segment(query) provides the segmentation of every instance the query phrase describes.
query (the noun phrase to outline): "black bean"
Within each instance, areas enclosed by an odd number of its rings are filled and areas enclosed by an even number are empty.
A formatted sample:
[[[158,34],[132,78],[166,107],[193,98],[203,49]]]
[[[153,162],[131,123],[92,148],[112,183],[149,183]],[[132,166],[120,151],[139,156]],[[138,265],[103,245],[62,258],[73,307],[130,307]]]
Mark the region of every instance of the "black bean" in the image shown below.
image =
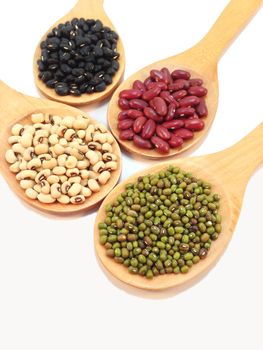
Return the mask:
[[[97,92],[101,92],[105,90],[106,88],[106,84],[103,82],[99,83],[99,84],[95,86],[95,91]]]
[[[61,96],[65,96],[69,94],[69,88],[67,84],[65,83],[57,83],[55,86],[55,90],[57,94]]]
[[[47,82],[49,80],[53,78],[53,76],[52,72],[48,71],[45,71],[41,73],[41,78],[43,82]]]
[[[106,84],[106,85],[110,85],[112,82],[112,77],[110,75],[106,74],[105,74],[103,78],[103,79]]]
[[[58,82],[58,80],[54,79],[50,79],[52,80],[48,80],[46,83],[46,86],[50,88],[54,88],[55,86]]]

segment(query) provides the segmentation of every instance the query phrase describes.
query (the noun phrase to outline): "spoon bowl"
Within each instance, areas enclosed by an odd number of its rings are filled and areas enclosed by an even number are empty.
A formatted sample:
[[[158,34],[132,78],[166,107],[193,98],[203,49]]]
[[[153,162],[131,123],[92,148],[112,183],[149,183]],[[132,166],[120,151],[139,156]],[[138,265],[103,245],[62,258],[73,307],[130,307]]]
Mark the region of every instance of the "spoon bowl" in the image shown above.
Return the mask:
[[[253,172],[263,161],[263,122],[252,132],[237,144],[221,152],[205,156],[190,158],[183,158],[160,163],[150,168],[144,170],[130,177],[116,187],[106,198],[102,204],[98,212],[95,224],[94,237],[95,248],[98,257],[106,269],[115,277],[125,283],[135,287],[150,290],[161,290],[173,287],[180,288],[191,283],[210,270],[219,259],[223,253],[232,237],[240,212],[244,193],[248,180]],[[117,263],[111,258],[107,257],[105,247],[100,244],[99,239],[98,223],[105,221],[105,209],[106,205],[114,201],[119,194],[124,191],[127,184],[135,182],[139,176],[142,176],[156,173],[167,168],[170,165],[179,166],[184,171],[191,172],[194,176],[202,179],[211,184],[213,193],[218,193],[221,198],[219,211],[222,216],[222,231],[217,240],[213,242],[206,259],[202,260],[191,268],[187,274],[168,274],[155,277],[151,280],[141,276],[131,274],[125,266]]]
[[[148,158],[157,159],[177,155],[188,150],[192,147],[197,146],[205,136],[209,130],[212,124],[216,114],[218,103],[218,87],[217,64],[222,54],[230,44],[235,37],[241,32],[243,28],[255,14],[262,4],[263,0],[231,0],[211,29],[207,35],[195,46],[180,54],[162,60],[149,65],[135,73],[123,82],[114,93],[109,104],[107,116],[109,126],[114,136],[125,150],[133,154],[140,155]],[[171,149],[168,155],[159,154],[155,149],[147,150],[135,146],[132,141],[124,141],[119,138],[119,131],[117,125],[118,121],[117,119],[120,109],[118,105],[119,93],[123,90],[131,88],[134,81],[139,80],[144,81],[149,75],[151,70],[155,69],[159,70],[165,66],[171,71],[178,69],[182,69],[190,72],[192,78],[201,78],[204,82],[203,86],[208,89],[208,93],[206,97],[206,102],[208,109],[208,115],[205,119],[205,127],[202,131],[196,132],[194,138],[185,142],[181,148],[175,149]]]
[[[11,129],[14,124],[19,122],[20,124],[32,123],[30,117],[32,113],[48,113],[61,116],[75,116],[88,114],[81,111],[76,108],[47,100],[26,96],[10,88],[0,81],[0,132],[1,140],[0,163],[0,171],[13,191],[23,200],[28,204],[39,210],[54,214],[74,214],[90,210],[98,204],[114,187],[118,181],[121,173],[121,153],[117,142],[112,143],[113,151],[117,156],[118,162],[118,168],[113,172],[111,177],[107,184],[102,186],[100,191],[91,195],[84,203],[79,205],[54,203],[50,204],[45,204],[38,201],[30,199],[25,195],[25,191],[21,188],[14,174],[10,171],[9,166],[5,159],[5,153],[11,147],[8,143],[8,139],[11,134]],[[88,115],[91,124],[97,122]]]
[[[123,76],[125,67],[125,57],[124,48],[120,37],[117,46],[117,51],[121,54],[118,61],[120,65],[119,69],[114,76],[111,84],[102,92],[98,92],[91,94],[83,94],[80,96],[75,96],[69,95],[65,96],[61,96],[56,93],[54,89],[48,88],[42,80],[38,76],[38,67],[37,62],[41,55],[40,43],[44,40],[49,32],[60,23],[64,23],[70,21],[74,18],[97,19],[101,20],[104,25],[109,27],[113,30],[116,31],[112,23],[106,14],[103,8],[103,0],[79,0],[75,6],[70,12],[60,19],[43,35],[36,48],[33,61],[33,71],[35,83],[37,87],[43,95],[50,99],[67,104],[75,106],[86,105],[100,102],[109,97],[119,84]]]

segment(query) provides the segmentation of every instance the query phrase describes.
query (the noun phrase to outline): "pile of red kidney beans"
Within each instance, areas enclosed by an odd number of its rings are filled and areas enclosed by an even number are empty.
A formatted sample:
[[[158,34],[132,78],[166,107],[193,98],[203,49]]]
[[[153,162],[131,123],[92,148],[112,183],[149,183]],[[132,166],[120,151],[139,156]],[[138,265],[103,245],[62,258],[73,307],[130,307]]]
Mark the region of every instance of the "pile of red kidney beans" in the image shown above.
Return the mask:
[[[207,116],[208,113],[205,100],[207,94],[207,90],[203,85],[202,79],[192,79],[189,72],[182,70],[175,70],[171,73],[166,67],[159,70],[151,70],[150,75],[144,82],[135,80],[131,89],[121,91],[119,95],[118,105],[122,111],[118,114],[118,122],[119,136],[121,140],[132,140],[137,147],[150,150],[155,149],[162,154],[168,154],[171,148],[181,148],[185,140],[189,140],[194,137],[194,133],[203,129],[205,125],[202,118]]]

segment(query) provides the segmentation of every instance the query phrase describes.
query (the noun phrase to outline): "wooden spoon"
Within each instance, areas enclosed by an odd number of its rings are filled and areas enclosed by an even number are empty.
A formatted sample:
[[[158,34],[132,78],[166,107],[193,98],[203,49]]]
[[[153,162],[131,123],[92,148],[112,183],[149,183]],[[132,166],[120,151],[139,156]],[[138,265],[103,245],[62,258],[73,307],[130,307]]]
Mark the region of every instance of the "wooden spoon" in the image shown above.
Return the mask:
[[[100,260],[107,270],[113,274],[118,279],[132,286],[149,290],[160,290],[172,287],[180,287],[198,279],[198,277],[203,276],[218,260],[223,253],[232,236],[240,213],[244,192],[249,179],[253,172],[263,161],[263,122],[256,129],[235,145],[223,151],[217,153],[199,157],[171,160],[168,162],[162,162],[157,165],[142,171],[130,177],[116,187],[105,199],[100,208],[96,219],[94,236],[96,252]],[[170,274],[155,277],[151,280],[148,280],[144,277],[137,275],[132,275],[125,266],[117,263],[112,259],[106,256],[105,251],[105,247],[100,244],[99,237],[98,224],[104,221],[105,217],[105,206],[114,201],[119,194],[124,191],[126,184],[135,182],[139,176],[153,174],[167,168],[170,165],[174,165],[212,184],[213,193],[218,193],[221,197],[220,213],[222,216],[222,231],[218,239],[213,243],[206,259],[202,260],[191,268],[189,273],[176,275]]]
[[[27,123],[31,123],[30,115],[33,113],[43,112],[61,116],[69,116],[87,115],[84,112],[72,107],[44,99],[36,98],[24,95],[12,89],[0,81],[0,137],[1,141],[0,158],[0,171],[13,191],[28,204],[40,210],[55,214],[68,214],[86,211],[92,208],[102,200],[116,184],[118,182],[121,172],[121,153],[117,142],[114,140],[113,147],[113,152],[118,156],[118,168],[112,174],[112,176],[107,184],[101,187],[101,192],[93,193],[91,197],[86,199],[85,203],[78,205],[68,204],[64,205],[59,203],[49,204],[44,204],[36,200],[32,200],[28,198],[16,179],[15,175],[9,169],[9,165],[5,159],[5,153],[11,147],[8,143],[8,139],[11,134],[11,129],[14,124],[18,122],[22,124]],[[89,116],[91,123],[96,123],[98,122]]]
[[[80,96],[74,96],[70,95],[66,96],[59,96],[54,89],[48,88],[38,76],[39,71],[38,70],[37,62],[41,54],[40,44],[46,37],[49,32],[60,23],[64,23],[73,19],[73,18],[100,19],[104,25],[109,27],[116,32],[113,25],[103,9],[103,0],[78,0],[78,1],[74,8],[67,14],[56,22],[43,36],[38,44],[34,55],[33,68],[34,77],[36,85],[43,95],[53,100],[71,105],[84,105],[99,102],[103,100],[109,96],[119,84],[124,73],[125,65],[125,57],[123,45],[121,40],[119,37],[117,50],[120,54],[119,61],[120,67],[119,69],[113,78],[112,84],[107,86],[106,90],[102,92],[90,94],[83,94]]]
[[[154,63],[142,69],[134,74],[122,83],[115,92],[110,102],[108,109],[108,123],[112,132],[123,148],[128,152],[149,158],[162,158],[179,154],[198,144],[207,133],[213,122],[216,113],[218,102],[218,87],[217,64],[221,56],[237,35],[241,32],[244,27],[255,14],[262,4],[263,0],[231,0],[228,5],[209,32],[197,45],[178,55]],[[190,72],[193,78],[202,78],[204,82],[204,86],[208,88],[208,94],[206,100],[209,112],[208,116],[205,120],[206,127],[200,132],[195,133],[194,138],[183,144],[182,148],[178,149],[171,149],[168,155],[163,155],[154,150],[145,150],[134,145],[133,141],[124,141],[119,139],[119,131],[117,127],[117,119],[120,109],[118,106],[118,100],[120,91],[131,88],[133,83],[136,79],[143,81],[148,77],[151,69],[160,69],[166,67],[171,71],[178,69],[184,69]]]

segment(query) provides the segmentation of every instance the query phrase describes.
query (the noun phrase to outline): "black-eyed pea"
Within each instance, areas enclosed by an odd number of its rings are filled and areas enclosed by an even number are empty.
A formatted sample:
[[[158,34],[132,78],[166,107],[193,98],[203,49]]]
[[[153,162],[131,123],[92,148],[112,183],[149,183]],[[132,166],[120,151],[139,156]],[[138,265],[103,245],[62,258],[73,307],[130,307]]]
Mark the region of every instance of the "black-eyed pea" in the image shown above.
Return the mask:
[[[79,195],[77,196],[71,197],[70,200],[71,203],[74,204],[78,205],[79,204],[83,204],[85,201],[85,197],[83,195]]]
[[[112,171],[117,169],[118,166],[116,161],[111,161],[106,163],[106,168],[108,171]]]
[[[72,148],[71,151],[71,155],[77,158],[77,160],[83,160],[85,158],[85,154],[79,150],[75,148]]]
[[[12,145],[16,143],[19,143],[21,139],[21,136],[11,136],[8,138],[8,142],[11,146]]]
[[[80,171],[80,175],[82,179],[88,179],[89,177],[89,171],[84,169]]]
[[[89,179],[97,179],[99,175],[99,174],[91,170],[89,170]]]
[[[17,143],[13,145],[12,148],[12,149],[14,153],[23,155],[26,149],[19,143]]]
[[[12,127],[11,132],[13,136],[21,136],[24,130],[24,126],[20,124],[16,124]]]
[[[46,144],[39,144],[35,146],[35,154],[37,155],[44,154],[48,153],[49,149],[49,146]]]
[[[50,193],[50,189],[51,189],[50,185],[47,180],[44,180],[40,182],[41,189],[41,193],[48,194]]]
[[[32,123],[43,123],[45,121],[45,117],[43,113],[35,113],[37,114],[33,114],[32,113],[31,118]]]
[[[107,152],[108,153],[112,153],[112,147],[108,142],[102,145],[102,151],[106,153]]]
[[[35,176],[35,181],[36,183],[40,183],[42,181],[46,180],[51,174],[51,170],[49,169],[45,169],[41,171]]]
[[[61,176],[59,175],[64,175],[66,172],[66,168],[62,166],[57,166],[53,168],[53,174],[56,175]]]
[[[95,142],[99,142],[101,144],[105,144],[103,143],[107,142],[107,135],[102,133],[96,133],[98,132],[94,133],[93,137],[93,141]]]
[[[98,150],[98,151],[102,149],[102,145],[98,142],[89,142],[87,146],[88,146],[88,149],[93,150]]]
[[[28,162],[27,165],[27,169],[31,170],[35,170],[40,167],[41,167],[42,164],[40,159],[38,158],[34,158]]]
[[[28,179],[35,180],[36,176],[37,176],[37,172],[33,170],[23,170],[16,175],[17,180],[21,180]]]
[[[58,176],[54,175],[49,175],[51,176],[47,177],[47,180],[50,184],[51,185],[58,183],[59,183],[60,179]]]
[[[65,167],[69,169],[72,169],[76,167],[78,161],[76,157],[74,156],[69,156],[66,161],[65,163]]]
[[[78,169],[83,170],[88,168],[90,164],[90,162],[86,159],[85,159],[81,161],[78,161],[77,165]]]
[[[93,171],[97,173],[102,173],[105,168],[105,163],[103,161],[99,161],[99,162],[95,164],[92,168]]]
[[[80,194],[87,198],[88,196],[89,198],[92,194],[92,191],[87,187],[82,187]]]
[[[50,137],[49,136],[49,131],[45,129],[40,129],[42,130],[38,130],[35,132],[35,136],[46,138]]]
[[[69,116],[64,117],[61,121],[61,125],[63,125],[67,127],[68,128],[72,128],[73,126],[73,122],[75,121],[75,117]]]
[[[61,195],[61,188],[60,184],[56,183],[54,184],[52,184],[50,190],[51,196],[56,199],[58,199]]]
[[[100,191],[100,187],[98,183],[95,179],[89,179],[88,182],[88,186],[92,192],[98,192]]]
[[[48,137],[50,134],[50,132],[53,125],[50,123],[46,124],[45,123],[44,130],[48,132]]]
[[[73,197],[79,194],[82,188],[82,186],[78,183],[73,183],[68,191],[68,195],[71,197]]]
[[[74,177],[79,175],[80,172],[78,168],[70,168],[72,169],[67,169],[66,174],[66,176],[70,177]]]
[[[27,170],[27,164],[28,164],[26,160],[25,159],[21,159],[19,165],[20,170],[22,171],[23,170]]]
[[[79,143],[75,140],[76,141],[69,142],[68,145],[69,147],[79,149]]]
[[[57,160],[54,158],[49,159],[51,160],[47,160],[43,161],[42,165],[43,169],[52,169],[56,167],[57,165]]]
[[[48,144],[48,138],[44,137],[40,135],[35,135],[33,139],[33,146],[35,147],[40,144]]]
[[[20,182],[20,186],[21,188],[27,190],[25,189],[33,188],[35,184],[36,183],[32,180],[21,180]]]
[[[26,196],[31,199],[37,199],[38,195],[38,192],[36,191],[32,188],[27,188],[25,192]]]
[[[50,113],[45,113],[44,118],[44,122],[47,124],[49,124],[53,118],[52,115],[48,114]]]
[[[55,151],[54,152],[54,147],[52,146],[50,147],[49,148],[49,154],[50,154],[52,158],[57,158],[57,155]]]
[[[66,175],[62,175],[60,176],[59,177],[59,181],[60,183],[64,183],[64,182],[68,181],[68,177]]]
[[[58,125],[62,123],[61,122],[62,118],[59,116],[53,116],[52,120],[54,125]]]
[[[95,129],[97,132],[97,130],[101,132],[102,133],[106,133],[108,131],[106,127],[107,126],[102,125],[104,124],[99,123],[95,125]]]
[[[51,154],[47,153],[46,154],[42,154],[37,157],[41,160],[41,162],[51,160],[52,158]]]
[[[115,154],[111,153],[107,153],[109,152],[105,153],[104,153],[102,157],[102,159],[106,162],[115,161],[117,160],[117,156]]]
[[[88,145],[84,144],[81,143],[80,145],[79,143],[78,150],[85,154],[88,150],[89,150]]]
[[[89,151],[85,154],[87,158],[90,162],[91,165],[95,165],[99,160],[99,158],[98,154],[94,151],[91,150]]]
[[[20,170],[20,161],[16,161],[18,162],[13,163],[9,168],[11,172],[16,173],[20,172],[21,168]]]
[[[66,134],[67,128],[67,127],[63,125],[60,125],[57,130],[57,132],[58,136],[63,137],[64,137],[65,132]]]
[[[62,194],[58,199],[57,197],[57,201],[62,204],[66,204],[70,203],[70,199],[69,196]]]
[[[86,129],[88,126],[89,121],[88,120],[81,117],[80,117],[76,119],[75,119],[73,123],[73,127],[75,130]]]
[[[71,186],[71,183],[68,181],[67,181],[63,183],[62,182],[61,189],[62,194],[63,194],[67,195],[69,190]]]
[[[21,145],[25,148],[31,147],[32,146],[32,142],[33,138],[32,134],[28,133],[24,133],[21,137],[20,142]]]
[[[12,164],[16,162],[18,161],[16,160],[18,160],[16,155],[14,151],[11,149],[10,149],[6,151],[5,156],[6,161],[10,164]]]
[[[41,193],[41,185],[39,184],[36,184],[36,186],[35,184],[33,188],[36,192]]]
[[[82,139],[84,139],[86,134],[85,130],[78,130],[77,132],[77,136]]]
[[[58,144],[56,144],[53,149],[56,155],[58,156],[64,154],[65,149],[62,145]]]
[[[34,128],[34,132],[39,131],[44,129],[44,124],[40,123],[35,123],[32,127]],[[27,129],[26,127],[25,129]]]
[[[57,134],[54,134],[50,135],[48,140],[51,145],[56,145],[59,141],[58,135]]]
[[[59,144],[64,147],[67,147],[68,145],[68,141],[64,138],[62,138],[59,140]]]
[[[93,124],[90,124],[86,130],[86,133],[85,138],[86,142],[88,142],[92,141],[94,132],[95,132],[95,128]]]
[[[50,129],[50,135],[53,135],[58,134],[59,125],[55,124],[56,125],[52,125]]]
[[[114,143],[115,139],[111,133],[107,132],[106,136],[107,134],[107,142],[110,144]]]
[[[55,202],[57,200],[54,198],[49,194],[48,194],[41,193],[37,195],[37,199],[41,202],[45,204],[50,204]]]
[[[82,179],[80,183],[83,187],[87,187],[88,185],[88,179],[84,179],[83,180]]]
[[[59,155],[57,159],[58,165],[61,166],[65,166],[66,161],[68,157],[66,154],[61,154],[63,155]]]
[[[102,153],[99,151],[94,151],[97,153],[99,161],[102,161]]]
[[[36,156],[35,155],[34,148],[32,147],[30,147],[26,149],[25,150],[23,154],[23,157],[25,161],[29,161]]]
[[[98,180],[100,184],[105,185],[109,180],[111,176],[111,175],[109,171],[104,171],[99,175]]]
[[[68,181],[71,183],[80,183],[81,181],[81,177],[79,176],[76,176],[68,178]]]

